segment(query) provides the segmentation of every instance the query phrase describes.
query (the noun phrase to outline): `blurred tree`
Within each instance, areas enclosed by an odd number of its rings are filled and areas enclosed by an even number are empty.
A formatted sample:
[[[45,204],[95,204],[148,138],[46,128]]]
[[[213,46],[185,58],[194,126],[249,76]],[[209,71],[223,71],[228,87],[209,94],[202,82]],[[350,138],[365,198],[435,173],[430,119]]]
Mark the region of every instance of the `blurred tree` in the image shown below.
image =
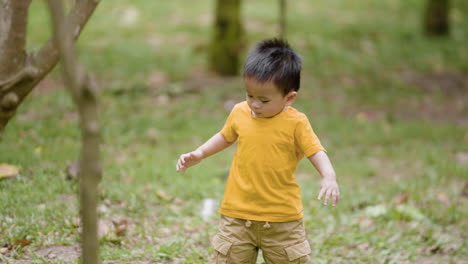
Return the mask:
[[[427,5],[425,10],[424,21],[424,30],[426,34],[431,35],[447,35],[450,30],[449,18],[450,0],[427,0]]]
[[[77,106],[80,118],[80,125],[82,137],[82,146],[79,166],[80,194],[80,209],[82,228],[81,236],[82,252],[82,260],[84,264],[99,264],[98,249],[99,244],[98,240],[97,225],[98,221],[97,212],[98,184],[101,177],[100,152],[100,131],[99,127],[96,89],[88,75],[78,62],[74,50],[72,25],[69,20],[65,17],[63,0],[48,0],[49,8],[51,12],[55,44],[58,49],[62,62],[64,78],[73,100]]]
[[[213,34],[209,50],[209,61],[211,70],[219,74],[228,76],[237,74],[239,69],[239,57],[243,47],[243,32],[240,14],[241,6],[241,0],[216,0],[216,10]]]
[[[287,21],[286,16],[286,0],[279,0],[279,37],[281,38],[285,38],[286,32]]]
[[[59,53],[53,41],[49,40],[39,51],[32,53],[27,53],[26,48],[26,35],[28,12],[31,0],[2,0],[0,3],[0,140],[7,124],[14,115],[18,107],[25,98],[33,89],[53,68],[57,63],[59,59]],[[68,18],[71,22],[74,40],[78,37],[84,26],[94,11],[100,0],[81,0],[79,1],[73,1],[74,5],[68,15]]]

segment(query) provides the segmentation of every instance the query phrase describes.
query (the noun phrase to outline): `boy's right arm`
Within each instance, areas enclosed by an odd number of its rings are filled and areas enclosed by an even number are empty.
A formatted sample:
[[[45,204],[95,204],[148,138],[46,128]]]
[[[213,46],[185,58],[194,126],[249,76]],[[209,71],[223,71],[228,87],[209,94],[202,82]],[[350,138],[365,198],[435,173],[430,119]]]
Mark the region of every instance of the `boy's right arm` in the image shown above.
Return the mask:
[[[189,167],[196,165],[204,159],[228,147],[234,142],[228,143],[222,134],[218,132],[206,142],[194,151],[187,153],[183,154],[180,156],[176,165],[176,171],[179,172],[180,170],[183,175]]]

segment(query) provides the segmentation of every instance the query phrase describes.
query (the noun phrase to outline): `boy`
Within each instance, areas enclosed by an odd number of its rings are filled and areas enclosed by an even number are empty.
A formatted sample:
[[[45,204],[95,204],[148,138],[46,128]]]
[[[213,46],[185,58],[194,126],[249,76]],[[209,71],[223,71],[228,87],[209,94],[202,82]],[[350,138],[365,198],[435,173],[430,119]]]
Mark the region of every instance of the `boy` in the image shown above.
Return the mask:
[[[243,74],[247,98],[233,108],[222,130],[194,151],[181,155],[175,169],[184,173],[190,167],[233,144],[237,139],[238,145],[232,164],[223,199],[219,211],[221,215],[219,232],[212,241],[215,250],[214,263],[256,263],[258,249],[262,249],[264,259],[267,264],[308,263],[311,250],[305,234],[300,188],[293,174],[299,161],[305,155],[320,173],[322,178],[318,200],[324,199],[324,205],[331,198],[334,207],[339,201],[339,191],[334,170],[319,140],[313,131],[306,116],[291,106],[297,97],[300,84],[301,58],[284,40],[273,39],[260,42],[250,53],[245,64]]]

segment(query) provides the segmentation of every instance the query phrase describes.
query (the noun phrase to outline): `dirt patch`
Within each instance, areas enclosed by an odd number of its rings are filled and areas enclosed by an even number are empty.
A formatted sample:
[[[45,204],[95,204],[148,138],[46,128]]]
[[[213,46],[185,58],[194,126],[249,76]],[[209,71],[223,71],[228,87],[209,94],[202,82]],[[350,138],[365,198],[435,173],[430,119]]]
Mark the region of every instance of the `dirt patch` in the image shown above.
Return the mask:
[[[48,260],[60,260],[66,262],[70,262],[74,261],[80,257],[80,248],[77,246],[72,245],[72,246],[57,245],[53,245],[45,248],[40,249],[34,253],[38,254],[37,255],[42,257]]]
[[[53,263],[53,262],[58,261],[67,263],[68,262],[74,262],[81,256],[81,251],[78,245],[72,245],[68,246],[64,245],[53,245],[37,250],[33,254],[29,254],[31,255],[35,255]],[[28,256],[24,258],[26,259],[18,260],[12,259],[8,259],[8,262],[12,264],[24,264],[31,263],[32,259],[32,256]]]
[[[399,74],[399,78],[410,85],[428,92],[441,92],[449,96],[453,96],[468,95],[468,74],[464,73],[450,72],[426,73],[420,73],[406,71]]]
[[[453,122],[459,124],[468,124],[468,104],[466,98],[468,98],[468,74],[464,73],[449,72],[433,73],[422,73],[407,71],[391,74],[389,82],[397,80],[410,89],[416,89],[420,92],[415,95],[407,96],[399,98],[396,102],[383,106],[378,106],[348,105],[343,108],[343,114],[354,117],[359,121],[370,122],[395,119],[402,120],[424,120],[432,122]],[[360,85],[360,80],[344,77],[339,80],[343,87],[351,87]]]
[[[468,104],[466,98],[468,98],[468,74],[464,73],[450,72],[426,73],[407,72],[397,73],[398,78],[411,87],[422,90],[425,94],[416,100],[403,101],[399,108],[400,109],[398,116],[408,119],[420,118],[431,121],[452,121],[463,124],[468,123]],[[441,95],[436,99],[434,95]]]

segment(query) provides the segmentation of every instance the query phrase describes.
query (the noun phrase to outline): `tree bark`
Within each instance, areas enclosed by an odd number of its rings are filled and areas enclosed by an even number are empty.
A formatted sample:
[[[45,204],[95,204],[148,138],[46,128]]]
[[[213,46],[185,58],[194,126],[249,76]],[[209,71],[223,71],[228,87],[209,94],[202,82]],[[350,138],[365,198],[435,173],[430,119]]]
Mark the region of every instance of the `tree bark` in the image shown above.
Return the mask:
[[[82,228],[82,260],[84,264],[95,264],[99,263],[98,248],[99,245],[97,228],[98,218],[97,214],[98,184],[101,177],[100,154],[100,132],[98,116],[97,92],[95,87],[83,68],[79,64],[74,51],[73,39],[70,20],[65,19],[64,9],[62,0],[48,0],[49,7],[51,12],[54,30],[54,39],[62,59],[64,78],[74,101],[77,106],[79,111],[82,140],[81,158],[79,164],[80,194],[80,206]]]
[[[449,34],[450,30],[449,16],[450,2],[449,0],[428,0],[427,4],[424,17],[424,30],[427,35],[436,35],[441,36]]]
[[[209,52],[210,69],[219,74],[228,76],[231,75],[237,75],[239,68],[239,57],[243,47],[243,33],[240,14],[241,6],[241,0],[216,0],[216,10],[214,30]]]
[[[18,107],[25,98],[33,89],[53,68],[57,63],[59,58],[59,54],[55,45],[51,39],[36,53],[27,54],[25,49],[26,43],[27,14],[31,0],[0,0],[0,141],[6,125],[15,114]],[[76,1],[67,18],[72,24],[71,28],[74,39],[78,38],[84,26],[94,11],[100,0],[81,0]]]
[[[286,36],[287,19],[286,16],[287,12],[286,11],[287,6],[286,5],[286,0],[279,0],[279,37],[284,39]]]

